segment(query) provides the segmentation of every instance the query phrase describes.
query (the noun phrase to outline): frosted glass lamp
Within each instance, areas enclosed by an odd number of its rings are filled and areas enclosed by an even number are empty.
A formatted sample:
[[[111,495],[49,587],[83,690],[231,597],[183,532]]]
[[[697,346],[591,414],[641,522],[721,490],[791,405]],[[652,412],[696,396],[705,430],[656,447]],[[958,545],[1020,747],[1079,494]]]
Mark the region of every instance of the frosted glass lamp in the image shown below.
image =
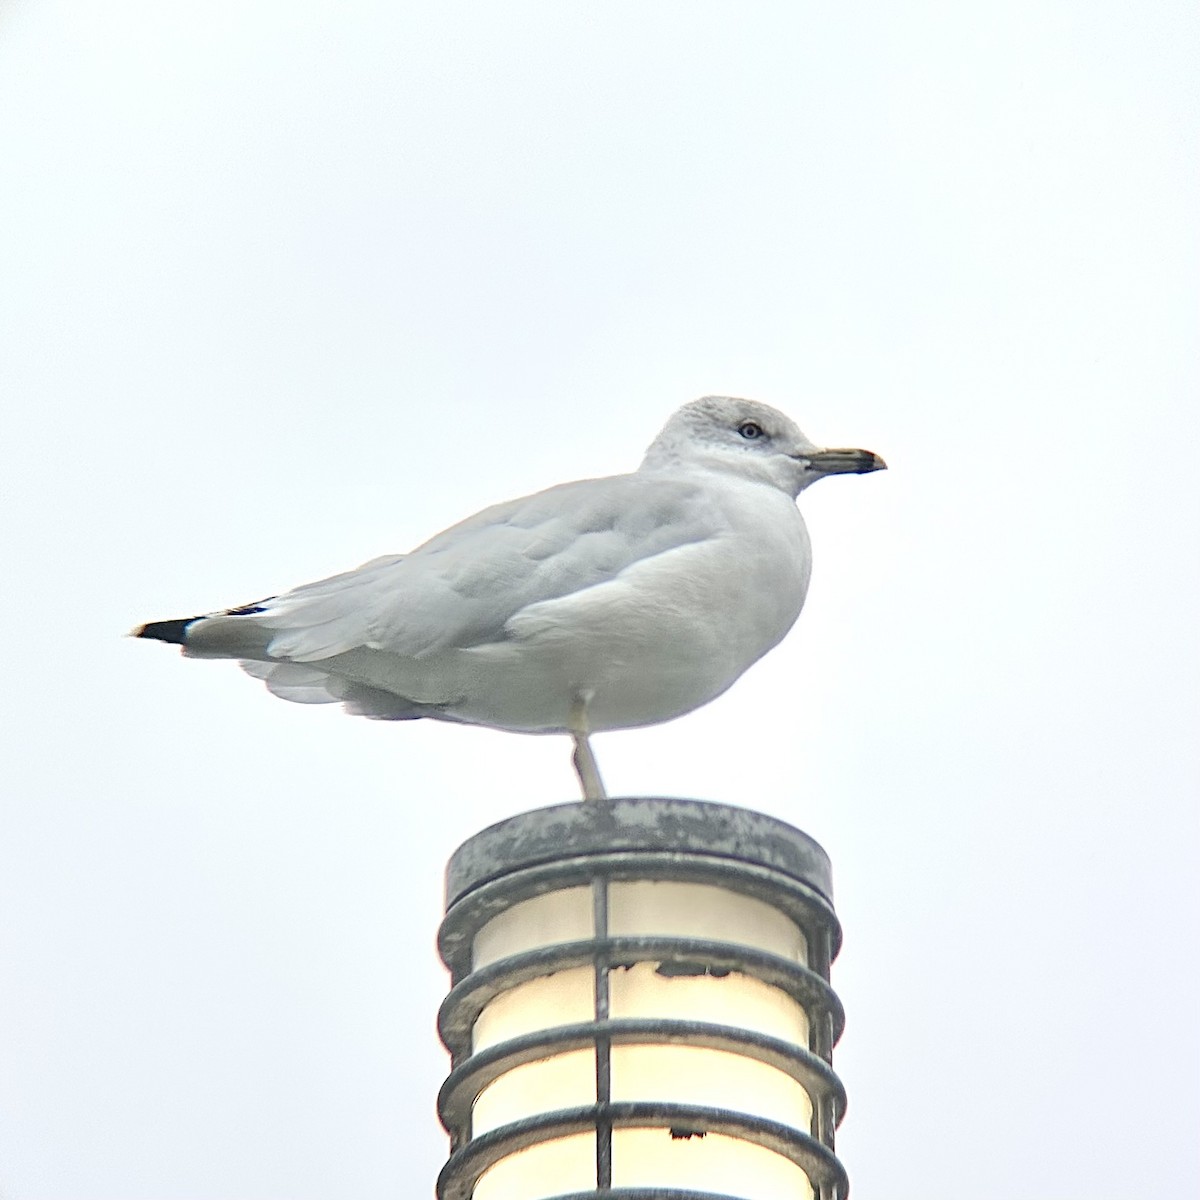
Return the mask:
[[[451,1137],[451,1153],[438,1182],[438,1200],[841,1200],[848,1191],[845,1172],[834,1154],[834,1133],[845,1109],[845,1093],[829,1062],[844,1016],[827,980],[841,937],[832,905],[829,860],[815,841],[783,822],[745,809],[691,800],[636,798],[568,804],[521,814],[482,831],[458,849],[447,868],[447,910],[438,941],[453,981],[438,1022],[453,1065],[439,1096],[439,1114]]]

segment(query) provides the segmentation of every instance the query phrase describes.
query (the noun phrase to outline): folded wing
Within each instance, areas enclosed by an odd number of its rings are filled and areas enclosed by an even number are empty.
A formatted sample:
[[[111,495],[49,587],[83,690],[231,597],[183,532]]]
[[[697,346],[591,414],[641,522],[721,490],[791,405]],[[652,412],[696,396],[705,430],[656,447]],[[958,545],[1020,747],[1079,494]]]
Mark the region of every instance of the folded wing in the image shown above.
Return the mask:
[[[434,537],[408,555],[383,557],[356,569],[238,609],[201,618],[186,625],[186,653],[201,657],[233,657],[260,663],[315,664],[310,670],[264,672],[246,665],[278,695],[301,702],[320,703],[346,699],[316,663],[362,648],[417,661],[446,650],[467,648],[507,639],[511,620],[528,607],[602,585],[636,563],[713,536],[714,518],[695,484],[669,478],[631,475],[562,485],[537,494],[490,508]]]

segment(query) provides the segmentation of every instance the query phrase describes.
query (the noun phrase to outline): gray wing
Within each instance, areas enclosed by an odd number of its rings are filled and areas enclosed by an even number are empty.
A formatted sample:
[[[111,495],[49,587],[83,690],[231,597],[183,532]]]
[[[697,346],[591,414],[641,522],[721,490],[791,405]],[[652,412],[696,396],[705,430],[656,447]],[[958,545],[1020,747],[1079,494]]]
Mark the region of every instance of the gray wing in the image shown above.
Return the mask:
[[[188,652],[300,663],[317,661],[361,647],[418,659],[446,649],[470,647],[502,639],[509,619],[529,605],[566,596],[610,580],[635,563],[711,536],[724,523],[707,508],[701,487],[679,480],[635,474],[563,484],[536,494],[489,508],[432,538],[409,555],[377,559],[356,570],[304,586],[240,610],[203,619],[188,629]]]

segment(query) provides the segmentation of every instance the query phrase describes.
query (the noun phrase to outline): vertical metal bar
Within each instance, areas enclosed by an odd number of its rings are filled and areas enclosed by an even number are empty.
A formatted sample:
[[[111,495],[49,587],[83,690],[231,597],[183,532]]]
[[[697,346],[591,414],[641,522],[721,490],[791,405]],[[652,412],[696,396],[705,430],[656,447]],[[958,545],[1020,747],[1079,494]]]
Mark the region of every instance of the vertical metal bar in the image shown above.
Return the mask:
[[[599,1111],[596,1127],[596,1178],[598,1191],[609,1191],[612,1185],[612,1127],[608,1112],[608,1106],[611,1100],[611,1041],[606,1035],[595,1038],[596,1098]],[[610,1014],[609,966],[606,956],[597,949],[594,959],[594,1017],[597,1022],[606,1021]],[[592,878],[593,936],[597,942],[608,937],[609,927],[608,901],[609,887],[607,875],[598,875]]]
[[[822,1010],[812,1031],[810,1050],[817,1054],[827,1063],[831,1064],[834,1038],[833,1021],[833,1014],[826,1010]],[[818,950],[815,963],[810,963],[810,968],[817,972],[827,983],[830,979],[832,956],[832,929],[823,925],[816,939]]]

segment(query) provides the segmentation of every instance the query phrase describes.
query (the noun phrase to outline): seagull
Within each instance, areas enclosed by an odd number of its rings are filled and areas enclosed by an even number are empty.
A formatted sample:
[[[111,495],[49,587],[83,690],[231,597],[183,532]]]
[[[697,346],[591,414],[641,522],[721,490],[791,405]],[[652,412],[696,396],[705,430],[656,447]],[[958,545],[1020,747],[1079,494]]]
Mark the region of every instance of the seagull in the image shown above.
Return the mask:
[[[179,645],[187,657],[233,659],[278,697],[303,704],[341,703],[352,714],[382,720],[434,719],[520,732],[571,736],[574,766],[585,800],[607,798],[588,734],[662,723],[695,710],[721,694],[789,632],[804,604],[811,568],[810,540],[796,501],[801,491],[824,476],[882,471],[886,463],[871,450],[817,447],[785,414],[755,400],[708,395],[675,411],[632,473],[570,482],[486,509],[438,534],[408,554],[379,556],[356,569],[223,611],[141,624],[131,636]]]

